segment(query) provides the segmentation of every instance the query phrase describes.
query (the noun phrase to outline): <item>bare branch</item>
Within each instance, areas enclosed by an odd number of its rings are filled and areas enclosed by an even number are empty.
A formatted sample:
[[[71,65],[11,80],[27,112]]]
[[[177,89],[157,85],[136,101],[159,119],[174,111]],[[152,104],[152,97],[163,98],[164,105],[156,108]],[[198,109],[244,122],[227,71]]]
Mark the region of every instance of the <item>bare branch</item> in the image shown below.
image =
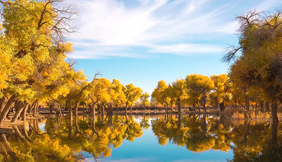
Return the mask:
[[[234,48],[234,46],[232,50],[231,50],[226,54],[225,55],[222,59],[223,63],[224,62],[230,63],[232,60],[236,59],[236,53],[242,49],[244,48],[242,47]]]

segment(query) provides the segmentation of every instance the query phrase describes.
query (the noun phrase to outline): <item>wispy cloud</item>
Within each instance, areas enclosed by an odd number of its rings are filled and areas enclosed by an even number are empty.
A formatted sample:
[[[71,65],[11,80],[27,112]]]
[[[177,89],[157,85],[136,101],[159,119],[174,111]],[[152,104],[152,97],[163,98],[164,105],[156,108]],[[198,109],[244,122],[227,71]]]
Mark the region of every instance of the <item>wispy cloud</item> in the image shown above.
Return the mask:
[[[223,44],[210,44],[211,40],[220,40],[220,38],[210,38],[218,33],[229,35],[235,34],[239,24],[234,20],[234,16],[242,13],[230,12],[230,10],[236,11],[236,7],[240,5],[244,5],[244,1],[230,1],[226,3],[220,0],[210,1],[212,0],[134,0],[130,1],[120,0],[82,0],[78,1],[70,0],[77,4],[80,14],[80,18],[76,24],[78,28],[78,33],[71,36],[70,40],[75,43],[75,52],[69,57],[78,58],[96,58],[119,57],[135,57],[140,58],[149,56],[153,53],[180,54],[219,53],[224,50]],[[250,4],[250,8],[257,7],[264,10],[274,5],[278,0],[256,0],[257,4]],[[201,42],[193,40],[196,35],[201,38]],[[140,50],[131,50],[138,48]]]

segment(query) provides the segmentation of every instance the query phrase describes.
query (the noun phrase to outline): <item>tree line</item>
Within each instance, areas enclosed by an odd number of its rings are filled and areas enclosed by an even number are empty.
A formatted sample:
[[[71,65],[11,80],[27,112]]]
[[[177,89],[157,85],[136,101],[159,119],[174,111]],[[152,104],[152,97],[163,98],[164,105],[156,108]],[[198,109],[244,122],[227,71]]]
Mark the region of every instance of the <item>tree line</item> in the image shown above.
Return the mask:
[[[146,100],[147,93],[142,94],[142,89],[131,84],[125,86],[115,79],[112,82],[105,78],[99,78],[98,72],[95,76],[92,81],[87,81],[85,76],[82,71],[75,71],[73,62],[66,59],[67,54],[73,51],[72,43],[66,41],[66,35],[75,31],[71,24],[76,14],[74,5],[65,5],[61,0],[48,0],[44,1],[22,0],[8,1],[0,0],[1,7],[2,11],[1,16],[3,21],[0,27],[0,59],[0,125],[7,121],[7,114],[15,107],[15,111],[11,121],[16,122],[19,118],[26,120],[26,113],[33,114],[35,117],[38,113],[38,106],[49,107],[52,109],[58,109],[61,114],[61,108],[67,108],[72,118],[72,109],[75,108],[75,115],[77,115],[77,108],[81,105],[91,108],[95,117],[95,107],[110,109],[113,106],[118,107],[122,106],[127,108],[132,106],[137,99],[146,97],[144,103],[148,104]]]
[[[99,78],[98,72],[91,81],[87,81],[83,72],[74,70],[74,63],[66,59],[67,54],[73,51],[72,43],[66,41],[67,34],[76,32],[71,23],[76,14],[74,5],[65,5],[61,0],[50,0],[42,1],[22,0],[8,1],[0,0],[3,21],[0,27],[0,68],[0,125],[7,121],[7,116],[14,106],[15,111],[11,121],[16,122],[19,118],[26,120],[26,113],[37,115],[39,105],[56,109],[61,113],[61,108],[67,108],[71,119],[73,107],[76,117],[79,106],[89,107],[94,118],[96,108],[103,114],[107,111],[108,115],[112,113],[112,107],[125,107],[125,113],[139,100],[142,106],[150,106],[149,93],[142,93],[142,89],[131,84],[123,85],[117,80],[110,81],[105,78]],[[228,74],[214,75],[210,77],[196,74],[189,75],[184,79],[177,79],[174,83],[168,84],[162,80],[158,84],[151,96],[151,103],[155,102],[167,108],[177,106],[180,113],[181,106],[191,106],[195,110],[201,106],[206,111],[207,104],[219,107],[222,112],[226,106],[243,106],[248,111],[251,104],[257,104],[264,111],[272,111],[273,121],[278,122],[277,112],[278,104],[281,100],[282,81],[281,46],[280,48],[282,27],[281,12],[265,15],[254,11],[238,17],[241,26],[240,28],[239,47],[232,49],[222,60],[232,63]],[[242,54],[236,55],[240,50]]]
[[[278,115],[277,117],[278,106],[282,101],[282,50],[281,46],[282,30],[282,20],[281,11],[277,11],[273,13],[267,14],[262,12],[251,11],[243,15],[236,17],[240,22],[238,47],[234,47],[223,57],[223,61],[231,64],[228,74],[214,75],[210,77],[201,75],[188,75],[185,80],[183,79],[179,79],[172,83],[167,85],[165,81],[159,81],[152,95],[156,101],[166,107],[170,106],[171,108],[175,103],[179,108],[183,105],[193,105],[194,109],[200,103],[205,110],[206,102],[216,107],[220,105],[220,110],[223,111],[226,105],[240,105],[249,111],[251,102],[252,102],[260,107],[262,112],[266,111],[270,111],[270,105],[272,114],[273,122],[278,122]]]

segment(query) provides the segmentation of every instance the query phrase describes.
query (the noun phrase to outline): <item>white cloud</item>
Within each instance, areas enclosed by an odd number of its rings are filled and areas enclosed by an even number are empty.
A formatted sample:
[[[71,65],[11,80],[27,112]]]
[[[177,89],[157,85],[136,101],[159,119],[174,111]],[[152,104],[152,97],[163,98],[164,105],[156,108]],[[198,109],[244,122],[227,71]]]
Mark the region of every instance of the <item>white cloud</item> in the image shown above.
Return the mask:
[[[213,45],[203,44],[177,44],[175,45],[169,45],[165,46],[157,45],[159,46],[154,46],[150,52],[155,53],[161,53],[178,54],[182,54],[180,55],[187,54],[194,54],[205,53],[203,54],[212,53],[221,53],[225,51],[224,47],[217,46]]]
[[[206,0],[176,0],[172,1],[166,0],[135,0],[130,1],[104,0],[82,0],[78,1],[70,0],[77,4],[80,15],[80,19],[76,24],[78,28],[78,33],[72,36],[71,39],[75,44],[76,51],[68,57],[79,58],[94,58],[117,57],[146,57],[153,53],[189,54],[198,53],[217,53],[222,51],[222,47],[203,42],[193,42],[193,36],[198,35],[208,41],[213,33],[222,33],[228,35],[236,33],[238,25],[234,18],[234,13],[230,13],[230,9],[235,9],[234,5],[238,1],[232,1],[225,4],[218,0],[214,1]],[[265,9],[273,5],[278,0],[268,0],[261,3],[256,7],[264,6]],[[136,47],[141,47],[142,51],[130,50]]]

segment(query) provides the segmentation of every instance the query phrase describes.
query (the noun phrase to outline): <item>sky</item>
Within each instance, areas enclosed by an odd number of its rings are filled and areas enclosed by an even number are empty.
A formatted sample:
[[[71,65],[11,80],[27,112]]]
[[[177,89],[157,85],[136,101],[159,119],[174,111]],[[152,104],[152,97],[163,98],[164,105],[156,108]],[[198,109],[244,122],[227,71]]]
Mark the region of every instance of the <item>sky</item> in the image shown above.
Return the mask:
[[[118,79],[124,85],[132,83],[150,94],[157,85],[158,80],[164,80],[170,83],[178,79],[183,79],[189,74],[201,74],[209,76],[227,73],[229,65],[222,62],[222,58],[227,51],[229,47],[238,45],[238,39],[239,35],[238,31],[239,25],[235,17],[244,14],[251,10],[273,12],[282,7],[282,0],[78,0],[66,0],[68,4],[72,3],[76,5],[78,13],[77,19],[72,23],[76,27],[77,32],[68,36],[68,41],[74,43],[74,52],[68,54],[68,58],[76,62],[75,66],[76,70],[82,70],[87,76],[89,81],[93,79],[94,74],[98,71],[107,79]]]

